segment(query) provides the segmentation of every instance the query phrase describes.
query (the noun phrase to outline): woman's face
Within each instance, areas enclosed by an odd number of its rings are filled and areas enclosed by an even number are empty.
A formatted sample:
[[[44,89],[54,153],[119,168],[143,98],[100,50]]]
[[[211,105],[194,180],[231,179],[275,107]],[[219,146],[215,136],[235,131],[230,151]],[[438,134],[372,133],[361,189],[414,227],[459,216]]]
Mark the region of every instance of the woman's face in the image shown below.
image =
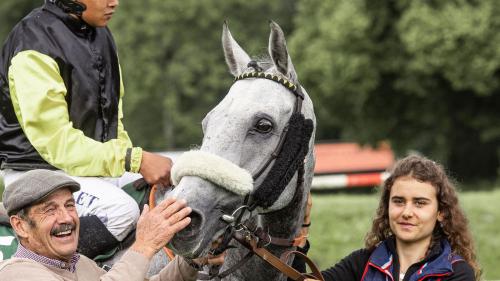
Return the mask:
[[[389,222],[392,233],[394,234],[398,243],[410,244],[424,242],[427,246],[431,239],[433,230],[437,222],[442,220],[442,215],[438,210],[438,203],[436,193],[436,188],[427,182],[421,182],[409,176],[397,178],[391,189],[389,200]]]

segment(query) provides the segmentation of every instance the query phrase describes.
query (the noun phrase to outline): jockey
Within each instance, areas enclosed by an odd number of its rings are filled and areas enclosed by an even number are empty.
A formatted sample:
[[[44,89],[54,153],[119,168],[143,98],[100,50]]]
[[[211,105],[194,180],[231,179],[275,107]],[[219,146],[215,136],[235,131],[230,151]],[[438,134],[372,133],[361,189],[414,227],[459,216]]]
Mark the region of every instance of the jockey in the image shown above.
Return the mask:
[[[5,184],[8,185],[27,171],[40,168],[56,170],[70,176],[81,185],[81,189],[73,194],[80,219],[83,228],[89,227],[94,235],[104,239],[86,239],[94,241],[79,241],[80,249],[85,250],[89,244],[98,249],[108,249],[124,239],[134,227],[139,217],[139,210],[135,201],[120,188],[141,176],[150,184],[170,185],[171,159],[145,151],[133,145],[123,125],[122,99],[124,94],[119,63],[114,40],[107,25],[118,5],[118,0],[45,0],[45,5],[34,10],[14,27],[6,41],[0,57],[0,158]],[[83,253],[91,257],[99,253]]]

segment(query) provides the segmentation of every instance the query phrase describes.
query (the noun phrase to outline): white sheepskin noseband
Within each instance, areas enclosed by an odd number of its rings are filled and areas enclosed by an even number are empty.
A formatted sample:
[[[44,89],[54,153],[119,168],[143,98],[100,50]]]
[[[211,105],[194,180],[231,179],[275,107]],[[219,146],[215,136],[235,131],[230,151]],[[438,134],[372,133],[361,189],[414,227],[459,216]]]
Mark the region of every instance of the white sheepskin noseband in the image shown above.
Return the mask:
[[[249,193],[253,190],[253,179],[251,175],[247,170],[243,169],[226,159],[211,153],[193,150],[182,154],[179,158],[177,158],[172,168],[171,173],[173,184],[177,185],[184,176],[195,176],[200,177],[239,195],[245,195]]]

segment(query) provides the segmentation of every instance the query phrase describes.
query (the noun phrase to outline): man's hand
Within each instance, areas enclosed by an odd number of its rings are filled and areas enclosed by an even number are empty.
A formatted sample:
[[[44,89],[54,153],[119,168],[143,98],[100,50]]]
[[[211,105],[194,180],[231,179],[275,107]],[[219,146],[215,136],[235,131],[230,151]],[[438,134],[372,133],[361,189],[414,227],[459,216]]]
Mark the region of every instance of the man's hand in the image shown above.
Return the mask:
[[[145,151],[143,151],[142,156],[141,164],[139,172],[141,174],[148,184],[152,185],[155,184],[160,184],[164,186],[171,186],[170,172],[172,167],[172,160],[167,157]]]
[[[174,234],[185,228],[192,221],[188,216],[191,212],[191,208],[186,207],[186,200],[177,200],[172,198],[168,198],[156,206],[153,210],[149,210],[149,206],[145,205],[142,214],[138,220],[136,234],[136,242],[130,247],[135,251],[141,253],[149,259],[171,240]]]

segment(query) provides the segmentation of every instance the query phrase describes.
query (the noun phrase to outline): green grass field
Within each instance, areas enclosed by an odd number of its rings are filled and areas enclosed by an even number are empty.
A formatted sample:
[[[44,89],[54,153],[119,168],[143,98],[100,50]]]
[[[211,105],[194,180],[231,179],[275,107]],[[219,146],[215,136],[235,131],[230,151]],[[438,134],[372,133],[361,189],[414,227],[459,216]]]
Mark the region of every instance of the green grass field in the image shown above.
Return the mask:
[[[323,269],[334,264],[354,250],[363,247],[364,237],[371,225],[371,221],[378,203],[378,194],[347,194],[313,195],[312,224],[309,237],[312,246],[309,252],[310,257]],[[471,228],[474,236],[479,262],[483,270],[483,278],[487,280],[500,280],[500,268],[498,264],[500,260],[500,187],[489,191],[465,192],[460,193],[460,201],[469,219]]]

